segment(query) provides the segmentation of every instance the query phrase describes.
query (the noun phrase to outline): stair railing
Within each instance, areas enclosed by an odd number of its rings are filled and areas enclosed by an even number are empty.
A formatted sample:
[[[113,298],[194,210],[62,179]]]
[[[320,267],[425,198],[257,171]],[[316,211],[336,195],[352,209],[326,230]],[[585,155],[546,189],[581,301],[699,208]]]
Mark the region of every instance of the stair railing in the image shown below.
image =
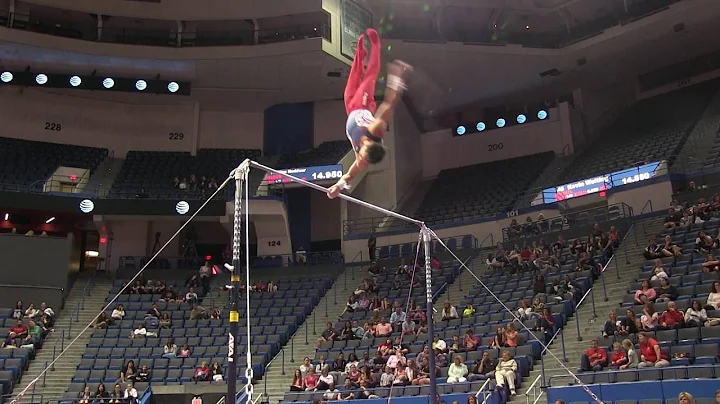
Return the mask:
[[[43,388],[46,387],[46,379],[47,373],[46,371],[48,367],[48,361],[44,361],[43,370],[43,375],[42,386]]]
[[[268,363],[264,368],[263,378],[264,380],[264,394],[266,399],[269,404],[270,401],[270,397],[267,391],[267,383],[268,379],[267,374],[268,369],[275,360],[280,356],[282,357],[282,365],[281,374],[284,375],[286,374],[285,367],[285,352],[282,348],[279,353],[270,361]]]
[[[558,327],[551,339],[546,343],[544,348],[541,352],[540,358],[541,364],[541,374],[538,376],[541,377],[542,383],[540,387],[542,389],[546,388],[547,386],[545,382],[546,381],[545,372],[545,363],[544,358],[546,353],[553,342],[559,335],[561,339],[562,357],[564,363],[567,363],[566,348],[565,344],[563,328]]]
[[[597,318],[595,307],[594,288],[590,287],[576,305],[574,313],[576,322],[577,334],[577,341],[582,341],[582,337],[580,331],[580,324],[578,308],[585,300],[589,296],[591,297],[593,314],[593,319]]]
[[[52,363],[50,370],[53,371],[55,370],[55,361],[59,353],[63,352],[64,350],[65,330],[61,330],[61,337],[57,340],[55,342],[53,346],[53,354],[51,363]],[[58,352],[58,349],[58,344],[60,344],[60,348]]]
[[[483,399],[481,403],[482,404],[486,404],[492,395],[492,391],[490,389],[490,383],[492,378],[488,378],[478,390],[475,394],[475,396],[477,400],[476,401],[480,403],[480,395],[483,395]]]
[[[542,385],[536,386],[542,379],[542,374],[539,374],[533,381],[527,389],[525,393],[526,404],[531,404],[530,398],[532,393],[533,400],[532,404],[538,403],[537,402],[544,392],[542,389]],[[539,395],[538,393],[539,390]]]
[[[652,200],[648,199],[641,210],[640,215],[641,217],[645,212],[646,214],[645,209],[649,207],[649,211],[647,213],[655,212],[654,211],[652,203]],[[645,221],[643,221],[643,234],[646,235],[647,233]]]

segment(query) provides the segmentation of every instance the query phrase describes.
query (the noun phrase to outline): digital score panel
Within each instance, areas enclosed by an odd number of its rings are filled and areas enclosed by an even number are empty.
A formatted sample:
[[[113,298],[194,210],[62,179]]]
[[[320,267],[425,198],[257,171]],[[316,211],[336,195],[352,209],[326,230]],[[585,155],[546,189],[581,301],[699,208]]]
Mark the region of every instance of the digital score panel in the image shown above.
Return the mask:
[[[336,164],[334,165],[328,165],[308,167],[295,168],[279,170],[278,171],[303,180],[315,183],[329,181],[337,181],[343,174],[343,168],[341,164]],[[277,174],[267,173],[263,179],[262,185],[283,184],[289,184],[293,182],[290,178]]]

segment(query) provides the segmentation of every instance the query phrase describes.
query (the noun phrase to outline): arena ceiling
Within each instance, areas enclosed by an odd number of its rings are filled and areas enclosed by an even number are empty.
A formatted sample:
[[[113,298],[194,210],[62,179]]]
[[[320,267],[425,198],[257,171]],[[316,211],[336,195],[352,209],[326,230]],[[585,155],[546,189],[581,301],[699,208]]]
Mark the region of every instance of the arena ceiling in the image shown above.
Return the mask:
[[[425,43],[386,39],[386,58],[402,58],[415,65],[418,71],[409,94],[422,115],[430,116],[472,104],[489,105],[506,102],[534,102],[584,86],[599,86],[621,79],[628,78],[720,48],[720,2],[713,0],[691,0],[677,3],[668,10],[624,26],[612,27],[603,34],[562,49],[540,49],[515,46],[486,46],[458,43]],[[96,54],[80,53],[57,45],[50,49],[38,45],[49,41],[47,36],[0,28],[0,60],[5,68],[45,68],[48,72],[78,69],[78,74],[87,74],[95,70],[103,74],[174,78],[193,81],[192,97],[152,97],[113,93],[86,93],[90,97],[133,103],[186,103],[198,101],[203,108],[218,110],[262,111],[272,104],[342,98],[345,78],[329,78],[327,72],[347,72],[347,65],[321,52],[321,38],[292,42],[292,52],[276,52],[269,56],[240,58],[231,54],[222,59],[199,58],[184,60],[162,56],[144,59],[132,58],[128,47],[103,44]],[[556,9],[560,4],[567,8],[586,6],[589,0],[566,1],[556,0],[503,0],[504,8],[499,11],[488,6],[500,1],[444,0],[444,4],[484,13],[506,16],[521,13],[538,19],[560,13]],[[416,12],[420,3],[414,0],[368,0],[375,11],[373,2],[387,6],[376,13],[398,12],[402,6]],[[43,41],[28,45],[27,35],[35,35]],[[617,0],[600,1],[592,0],[592,4],[617,5]],[[543,76],[539,73],[557,68],[559,75]],[[673,25],[684,22],[686,30],[674,32]],[[596,14],[599,6],[585,10],[587,15]],[[55,43],[60,44],[71,40],[59,38]],[[585,59],[587,63],[579,66],[578,59]],[[108,49],[112,49],[113,56],[106,55]]]

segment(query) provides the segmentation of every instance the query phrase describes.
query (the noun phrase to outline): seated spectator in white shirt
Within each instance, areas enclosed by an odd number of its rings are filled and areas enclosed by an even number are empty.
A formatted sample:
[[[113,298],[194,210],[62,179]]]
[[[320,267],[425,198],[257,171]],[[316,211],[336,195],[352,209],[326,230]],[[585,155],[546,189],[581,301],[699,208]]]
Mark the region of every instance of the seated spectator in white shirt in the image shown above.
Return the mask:
[[[134,388],[132,383],[127,383],[123,398],[124,398],[129,401],[128,402],[132,403],[136,403],[138,398],[138,393],[136,389]]]
[[[295,257],[296,263],[304,265],[305,263],[306,265],[307,257],[307,253],[301,245],[295,253]]]
[[[396,330],[398,330],[402,327],[402,323],[404,322],[406,318],[406,314],[402,309],[401,307],[396,307],[394,312],[391,314],[390,321],[393,325]]]
[[[457,319],[460,317],[459,316],[456,309],[450,302],[451,301],[446,301],[443,308],[441,314],[442,316],[442,320],[446,321],[447,320]]]
[[[25,317],[32,318],[36,317],[37,315],[42,314],[33,306],[35,305],[31,303],[25,312]]]
[[[132,338],[141,337],[146,337],[147,333],[147,330],[144,325],[145,324],[139,323],[136,328],[131,335]]]
[[[124,306],[120,303],[113,311],[111,314],[111,318],[116,321],[120,321],[124,318],[125,314]]]
[[[196,303],[198,299],[198,296],[193,287],[190,287],[188,291],[185,296],[185,301],[188,303]]]

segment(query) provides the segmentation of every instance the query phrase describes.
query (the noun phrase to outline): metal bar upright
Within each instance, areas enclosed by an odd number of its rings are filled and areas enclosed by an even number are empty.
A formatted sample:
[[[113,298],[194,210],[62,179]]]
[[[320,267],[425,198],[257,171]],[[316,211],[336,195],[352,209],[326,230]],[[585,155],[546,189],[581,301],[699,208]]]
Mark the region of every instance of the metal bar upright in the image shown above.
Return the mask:
[[[243,171],[239,166],[234,173],[236,186],[234,198],[233,241],[232,256],[232,260],[230,304],[229,316],[230,324],[228,336],[228,370],[226,403],[234,404],[237,391],[237,381],[238,377],[237,372],[238,361],[237,346],[237,339],[239,331],[239,302],[240,276],[238,272],[241,268],[242,226],[242,201]]]
[[[435,354],[432,348],[434,334],[433,307],[432,275],[431,258],[431,232],[424,224],[421,226],[420,237],[424,247],[425,255],[426,300],[426,306],[427,326],[428,330],[427,335],[428,340],[426,343],[430,349],[429,362],[430,392],[430,402],[434,404],[437,391],[437,387],[435,358]]]

